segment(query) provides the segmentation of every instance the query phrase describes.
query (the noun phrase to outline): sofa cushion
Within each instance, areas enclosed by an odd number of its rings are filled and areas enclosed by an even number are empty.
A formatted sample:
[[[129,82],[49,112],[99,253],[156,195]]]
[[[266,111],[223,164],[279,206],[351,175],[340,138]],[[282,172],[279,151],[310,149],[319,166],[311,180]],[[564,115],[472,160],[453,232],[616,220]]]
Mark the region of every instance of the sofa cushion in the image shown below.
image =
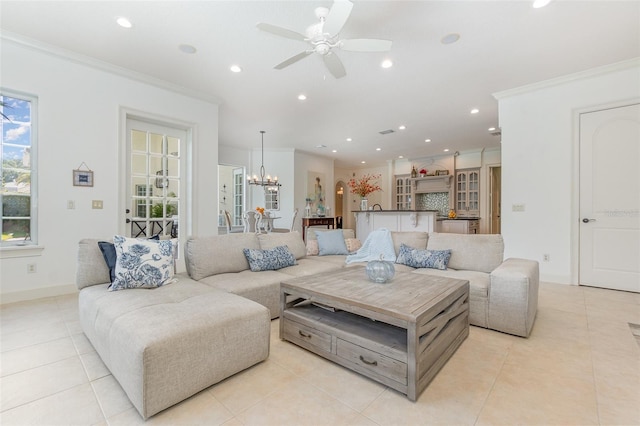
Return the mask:
[[[306,233],[306,241],[317,240],[317,234],[324,232],[330,232],[333,230],[318,228],[307,228]],[[355,232],[353,229],[345,228],[341,230],[345,239],[350,238],[355,238]]]
[[[306,255],[306,248],[304,242],[301,237],[301,235],[297,230],[292,232],[282,233],[275,233],[259,234],[258,237],[260,248],[264,250],[286,245],[297,260]]]
[[[279,270],[279,272],[293,276],[306,276],[315,274],[324,273],[340,269],[344,266],[344,256],[319,256],[317,257],[300,259],[297,265],[285,268]],[[325,262],[321,260],[324,257],[342,257],[342,263],[338,264],[331,262]]]
[[[109,287],[109,291],[114,291],[137,288],[154,288],[162,286],[171,282],[175,271],[174,263],[177,249],[177,240],[168,240],[156,241],[118,236],[114,236],[114,243],[115,251],[117,256],[115,268],[115,279]]]
[[[319,252],[318,241],[316,240],[308,240],[306,243],[306,255],[309,256],[318,256]]]
[[[426,249],[429,236],[429,234],[425,232],[410,231],[406,232],[402,232],[392,231],[391,234],[395,252],[397,257],[399,255],[401,243],[413,248],[418,249]]]
[[[498,234],[464,234],[442,233],[431,233],[428,240],[427,248],[431,250],[440,250],[451,249],[451,256],[448,267],[459,270],[469,270],[489,273],[499,266],[503,262],[504,248],[504,244],[502,236]]]
[[[249,264],[243,252],[244,248],[253,249],[261,249],[256,233],[231,233],[224,235],[217,235],[205,237],[188,239],[185,245],[185,261],[188,274],[195,280],[199,280],[205,277],[216,274],[232,272],[238,272],[249,269]]]
[[[346,238],[345,241],[346,246],[349,253],[354,253],[356,252],[362,247],[362,243],[359,239],[355,238]]]
[[[100,240],[96,239],[81,239],[79,243],[77,258],[76,281],[76,287],[80,290],[86,287],[103,284],[111,282],[109,270],[98,244]]]
[[[319,252],[319,256],[330,255],[345,255],[349,254],[346,245],[342,230],[339,229],[330,231],[318,233],[317,237]]]
[[[256,272],[281,269],[288,266],[292,266],[296,264],[296,259],[287,246],[280,246],[270,249],[243,249],[244,254],[248,261],[252,272]]]
[[[425,268],[421,268],[413,270],[413,273],[440,276],[451,278],[468,280],[470,284],[470,295],[475,298],[476,297],[486,299],[488,296],[488,290],[490,283],[490,274],[481,272],[466,270],[454,270],[450,268],[446,270],[431,269]]]
[[[98,241],[98,245],[102,253],[108,268],[109,268],[110,280],[112,283],[115,279],[115,271],[117,256],[114,244],[110,241]],[[159,234],[148,238],[150,240],[159,240]]]
[[[446,270],[451,254],[451,250],[422,250],[409,247],[403,243],[401,245],[399,254],[395,262],[416,268],[428,268]]]

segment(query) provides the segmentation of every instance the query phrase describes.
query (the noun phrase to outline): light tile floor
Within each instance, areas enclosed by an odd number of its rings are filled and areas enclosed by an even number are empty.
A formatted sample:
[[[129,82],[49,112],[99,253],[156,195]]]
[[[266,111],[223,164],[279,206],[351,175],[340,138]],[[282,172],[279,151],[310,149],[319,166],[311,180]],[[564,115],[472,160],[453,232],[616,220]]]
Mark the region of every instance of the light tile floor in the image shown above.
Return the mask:
[[[471,326],[469,337],[415,403],[396,392],[278,339],[278,320],[272,322],[271,351],[268,360],[207,389],[148,420],[150,424],[193,425],[363,425],[476,424],[587,425],[640,424],[640,349],[628,323],[640,324],[640,294],[543,283],[540,290],[538,314],[531,338],[525,339]],[[43,425],[102,425],[139,424],[143,421],[81,331],[77,318],[77,296],[72,295],[1,306],[0,421],[2,425],[38,424]]]

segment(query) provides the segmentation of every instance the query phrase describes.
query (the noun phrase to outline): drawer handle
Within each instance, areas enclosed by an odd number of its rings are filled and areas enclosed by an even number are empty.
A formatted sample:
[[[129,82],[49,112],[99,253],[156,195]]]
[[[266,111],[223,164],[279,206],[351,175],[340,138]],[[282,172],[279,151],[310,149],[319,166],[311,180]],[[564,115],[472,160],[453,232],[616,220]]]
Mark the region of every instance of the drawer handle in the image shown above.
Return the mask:
[[[361,355],[360,354],[359,358],[362,362],[368,365],[377,366],[377,361],[369,361],[365,360],[363,356]]]
[[[305,338],[311,339],[309,338],[313,337],[309,334],[304,333],[303,331],[299,330],[299,335]]]

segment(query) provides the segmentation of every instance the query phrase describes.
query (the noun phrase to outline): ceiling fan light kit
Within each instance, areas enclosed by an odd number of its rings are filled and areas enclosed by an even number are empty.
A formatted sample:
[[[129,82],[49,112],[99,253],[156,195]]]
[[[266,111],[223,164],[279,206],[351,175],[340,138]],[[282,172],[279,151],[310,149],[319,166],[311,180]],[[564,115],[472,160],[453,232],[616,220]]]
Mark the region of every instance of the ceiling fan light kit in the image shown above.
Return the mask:
[[[357,52],[385,52],[391,49],[392,41],[376,39],[340,39],[339,34],[351,14],[353,3],[348,0],[335,0],[331,8],[317,7],[314,12],[319,22],[311,25],[307,28],[304,35],[295,31],[265,23],[256,24],[258,29],[278,36],[306,42],[310,45],[309,49],[295,55],[278,64],[274,68],[280,70],[301,60],[313,53],[317,53],[323,57],[323,62],[331,74],[336,78],[344,77],[346,72],[341,61],[333,49]]]

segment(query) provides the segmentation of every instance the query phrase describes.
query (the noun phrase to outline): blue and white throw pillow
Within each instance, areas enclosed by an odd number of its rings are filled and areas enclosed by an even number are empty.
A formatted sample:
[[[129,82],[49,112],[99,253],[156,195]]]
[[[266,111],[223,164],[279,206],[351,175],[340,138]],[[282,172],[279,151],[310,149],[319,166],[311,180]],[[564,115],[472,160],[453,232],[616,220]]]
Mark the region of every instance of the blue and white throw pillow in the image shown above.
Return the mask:
[[[158,241],[114,236],[114,245],[117,256],[115,270],[115,279],[109,287],[109,291],[139,288],[155,288],[173,282],[175,257],[177,253],[177,240],[162,240]]]
[[[401,244],[397,258],[396,263],[402,264],[416,268],[428,268],[446,270],[451,254],[451,250],[432,250],[416,249],[403,244]]]
[[[277,270],[286,267],[296,265],[296,258],[286,245],[282,246],[278,246],[271,249],[266,249],[262,250],[258,249],[243,249],[243,252],[250,266],[252,272],[256,272],[270,270]]]

